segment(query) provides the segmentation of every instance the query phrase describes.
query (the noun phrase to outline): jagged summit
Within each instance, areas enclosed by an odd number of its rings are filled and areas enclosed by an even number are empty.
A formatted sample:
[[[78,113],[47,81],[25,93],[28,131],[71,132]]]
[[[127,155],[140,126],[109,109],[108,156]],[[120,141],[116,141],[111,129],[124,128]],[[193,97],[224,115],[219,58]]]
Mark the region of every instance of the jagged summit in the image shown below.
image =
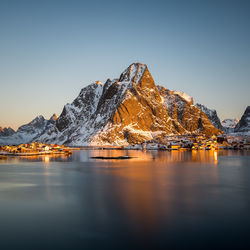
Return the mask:
[[[50,118],[49,120],[52,121],[56,121],[58,118],[57,114],[54,113]]]
[[[103,83],[99,80],[98,80],[94,82],[96,83],[94,84],[103,85]]]
[[[250,106],[247,106],[246,110],[245,111],[240,120],[236,126],[234,131],[236,132],[245,133],[250,133]]]
[[[147,65],[140,63],[133,63],[123,71],[118,79],[108,80],[103,84],[99,84],[93,83],[82,89],[76,99],[70,104],[65,105],[61,114],[53,127],[43,133],[38,139],[43,142],[74,145],[102,145],[109,144],[124,145],[144,142],[156,138],[164,138],[164,136],[171,134],[196,133],[202,133],[207,135],[221,132],[213,126],[205,114],[182,96],[165,92],[156,86],[153,78],[148,69]],[[175,107],[176,116],[170,114],[169,99]],[[192,125],[189,124],[192,119]]]
[[[221,130],[223,130],[223,126],[222,126],[219,118],[217,114],[217,111],[213,109],[210,109],[204,105],[197,103],[196,106],[205,113],[213,125],[217,128]]]
[[[45,119],[42,115],[40,115],[38,116],[29,123],[30,124],[36,125],[43,122]]]
[[[234,129],[237,124],[239,121],[239,119],[235,118],[229,118],[222,120],[222,121],[221,123],[224,128],[230,129]]]
[[[9,127],[7,129],[6,127],[4,128],[0,127],[0,138],[2,136],[6,137],[4,136],[9,136],[14,134],[15,132],[16,131]]]
[[[225,119],[221,121],[221,125],[223,126],[223,131],[224,129],[225,133],[233,133],[235,128],[239,121],[238,119],[234,118],[228,118],[226,119]]]
[[[34,140],[46,131],[53,127],[55,123],[55,119],[54,121],[55,115],[52,116],[50,120],[47,120],[41,115],[35,118],[30,122],[24,125],[20,126],[16,132],[12,129],[11,128],[5,129],[7,128],[4,129],[5,133],[3,135],[1,131],[0,132],[0,145],[16,145],[22,143],[26,143],[30,142]]]
[[[124,72],[120,75],[119,82],[121,82],[125,81],[138,83],[140,80],[142,76],[147,68],[147,66],[146,64],[138,63],[132,63],[126,70],[122,71]]]

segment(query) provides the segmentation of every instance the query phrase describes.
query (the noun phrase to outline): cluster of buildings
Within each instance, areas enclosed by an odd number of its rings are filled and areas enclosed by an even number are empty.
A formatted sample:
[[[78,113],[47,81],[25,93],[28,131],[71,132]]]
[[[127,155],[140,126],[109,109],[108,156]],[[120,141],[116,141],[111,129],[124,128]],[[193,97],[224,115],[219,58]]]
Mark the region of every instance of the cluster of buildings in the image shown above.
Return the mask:
[[[209,138],[202,136],[198,136],[189,135],[185,136],[167,136],[164,140],[158,141],[151,141],[143,143],[140,145],[130,146],[125,148],[130,148],[148,150],[180,150],[184,149],[197,150],[211,150],[227,149],[250,150],[250,138],[244,138],[240,137],[238,138],[234,137],[228,138],[230,137],[222,135],[220,136],[213,136]]]
[[[152,150],[180,150],[184,149],[195,150],[210,150],[229,149],[246,150],[250,150],[250,137],[238,137],[225,135],[213,136],[209,138],[202,136],[186,135],[178,136],[174,136],[169,136],[163,139],[150,141],[140,144],[123,147],[115,147],[110,148],[106,146],[102,148],[109,149],[129,149]],[[30,155],[37,155],[60,154],[72,154],[69,148],[62,145],[52,144],[48,144],[33,142],[34,143],[15,145],[11,146],[7,145],[3,146],[0,146],[0,155],[23,155],[21,156]]]
[[[63,145],[52,144],[48,144],[33,142],[34,143],[15,145],[11,146],[7,145],[3,146],[0,146],[0,154],[5,155],[33,155],[52,154],[71,154],[71,151]]]

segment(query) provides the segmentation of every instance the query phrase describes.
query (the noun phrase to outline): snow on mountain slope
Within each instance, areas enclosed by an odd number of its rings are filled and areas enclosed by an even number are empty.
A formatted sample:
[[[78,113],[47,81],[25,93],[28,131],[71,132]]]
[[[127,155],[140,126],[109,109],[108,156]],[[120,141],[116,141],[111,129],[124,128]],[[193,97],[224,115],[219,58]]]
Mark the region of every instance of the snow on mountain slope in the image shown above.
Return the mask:
[[[168,104],[160,93],[146,65],[139,63],[132,64],[121,74],[119,79],[112,80],[108,79],[104,85],[99,82],[93,83],[82,89],[78,97],[70,104],[65,105],[64,109],[53,127],[43,133],[38,139],[42,142],[75,145],[102,145],[109,144],[124,145],[138,143],[154,139],[155,135],[163,137],[169,134],[174,134],[200,132],[207,134],[216,133],[221,133],[207,120],[204,124],[202,122],[205,115],[194,106],[189,103],[191,99],[183,94],[172,94],[184,102],[187,107],[192,106],[192,109],[196,109],[197,115],[196,127],[192,128],[188,125],[188,121],[194,118],[182,114],[181,124],[177,119],[170,116],[167,108]],[[181,111],[177,114],[181,117]],[[182,109],[185,114],[186,109]]]
[[[9,136],[14,134],[15,132],[12,128],[8,127],[10,128],[4,128],[0,127],[0,137],[5,136]]]
[[[228,118],[230,119],[224,119],[221,123],[223,127],[223,130],[227,133],[233,133],[234,131],[234,129],[239,121],[238,119],[234,119]]]
[[[79,95],[72,104],[68,104],[57,121],[55,128],[50,130],[38,139],[48,142],[56,141],[58,143],[65,143],[73,145],[81,145],[90,144],[94,145],[105,144],[128,144],[132,140],[139,140],[152,139],[152,135],[145,138],[145,130],[150,131],[153,120],[160,120],[156,117],[150,119],[154,103],[150,103],[156,98],[161,99],[146,65],[138,64],[131,64],[121,75],[119,79],[109,80],[103,85],[92,84],[83,89]],[[147,121],[143,117],[143,113],[149,112],[148,123],[146,126]],[[168,124],[167,116],[163,121],[158,123]],[[167,124],[169,128],[173,125]],[[170,131],[165,125],[165,129]],[[148,85],[152,84],[152,88]]]
[[[217,128],[221,130],[223,130],[223,126],[222,126],[216,110],[207,108],[207,107],[201,104],[198,104],[197,102],[196,106],[205,113],[213,125]]]
[[[192,97],[187,94],[183,92],[180,92],[175,90],[174,89],[173,94],[178,95],[184,99],[186,101],[191,104],[193,104],[193,97]]]
[[[201,133],[209,135],[210,134],[218,134],[218,129],[216,129],[209,119],[204,113],[204,112],[194,105],[193,104],[193,97],[187,97],[180,92],[176,91],[171,91],[163,87],[158,86],[160,93],[164,98],[169,116],[173,119],[173,122],[176,128],[181,134],[186,133]]]
[[[46,120],[43,116],[39,116],[37,117],[29,123],[24,125],[20,126],[17,131],[7,136],[1,137],[0,138],[0,145],[17,145],[22,143],[26,143],[30,142],[34,140],[43,133],[50,128],[55,125],[55,119],[56,115],[54,115],[48,120]]]
[[[248,134],[250,134],[250,106],[248,106],[245,111],[240,120],[236,126],[234,130],[234,132]]]
[[[223,127],[228,128],[235,128],[235,127],[239,121],[238,119],[230,118],[226,119],[224,119],[221,123]]]

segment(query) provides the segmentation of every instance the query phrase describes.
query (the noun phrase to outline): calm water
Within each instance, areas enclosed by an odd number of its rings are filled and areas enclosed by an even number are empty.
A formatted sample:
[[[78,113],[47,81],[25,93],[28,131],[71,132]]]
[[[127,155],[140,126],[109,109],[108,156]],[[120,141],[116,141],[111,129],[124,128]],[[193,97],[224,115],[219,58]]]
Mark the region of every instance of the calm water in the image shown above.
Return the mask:
[[[229,151],[157,152],[88,150],[90,151],[77,151],[70,157],[13,158],[6,160],[0,160],[0,249],[142,249],[250,249],[250,151]],[[129,155],[137,157],[130,160],[96,160],[89,157],[100,156]]]

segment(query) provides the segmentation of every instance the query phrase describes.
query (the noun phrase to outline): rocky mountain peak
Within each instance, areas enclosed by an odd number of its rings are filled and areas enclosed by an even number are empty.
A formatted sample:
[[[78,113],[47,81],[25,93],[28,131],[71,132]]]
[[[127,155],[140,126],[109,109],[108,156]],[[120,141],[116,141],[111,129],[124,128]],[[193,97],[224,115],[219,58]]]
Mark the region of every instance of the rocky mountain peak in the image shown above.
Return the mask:
[[[0,127],[0,136],[9,136],[14,134],[15,132],[12,128],[8,127],[7,129],[6,127],[4,128]]]
[[[52,121],[56,121],[58,118],[58,116],[54,113],[50,118],[49,120]]]
[[[44,122],[45,118],[41,115],[38,116],[30,122],[30,123],[34,125],[34,124],[38,124]]]
[[[214,126],[219,129],[222,130],[223,130],[223,126],[222,126],[219,118],[217,114],[217,111],[213,109],[210,109],[204,105],[197,103],[196,105],[202,112],[206,114],[206,115]]]
[[[20,126],[16,132],[11,128],[5,128],[3,129],[4,133],[0,130],[0,145],[17,145],[21,143],[27,143],[33,141],[43,133],[48,130],[55,125],[55,120],[57,116],[55,114],[49,119],[51,120],[46,120],[42,115],[38,116],[30,122],[24,125]]]
[[[245,115],[246,113],[249,117],[250,115],[250,106],[247,106],[246,110],[245,111]]]
[[[245,132],[249,133],[250,131],[250,106],[247,106],[247,107],[239,122],[238,123],[235,128],[235,132],[241,132],[245,133]]]
[[[182,134],[186,133],[203,134],[208,135],[222,133],[213,126],[207,117],[202,111],[192,104],[192,100],[185,94],[176,94],[164,88],[157,88],[153,78],[148,69],[147,65],[140,63],[134,63],[122,72],[119,79],[107,80],[104,85],[93,83],[83,88],[77,98],[70,104],[65,105],[61,114],[53,127],[43,133],[37,140],[42,142],[73,145],[108,145],[112,144],[121,145],[140,143],[157,138],[163,138],[167,135],[172,134]]]
[[[127,81],[128,82],[133,82],[138,83],[143,75],[146,69],[147,69],[147,65],[146,64],[138,63],[133,63],[120,75],[119,82]]]
[[[98,81],[95,81],[95,84],[99,85],[103,85],[103,84],[100,80],[96,80]]]
[[[224,128],[228,128],[232,129],[235,128],[235,127],[239,121],[238,119],[234,118],[229,118],[222,120],[222,121],[221,123]]]

